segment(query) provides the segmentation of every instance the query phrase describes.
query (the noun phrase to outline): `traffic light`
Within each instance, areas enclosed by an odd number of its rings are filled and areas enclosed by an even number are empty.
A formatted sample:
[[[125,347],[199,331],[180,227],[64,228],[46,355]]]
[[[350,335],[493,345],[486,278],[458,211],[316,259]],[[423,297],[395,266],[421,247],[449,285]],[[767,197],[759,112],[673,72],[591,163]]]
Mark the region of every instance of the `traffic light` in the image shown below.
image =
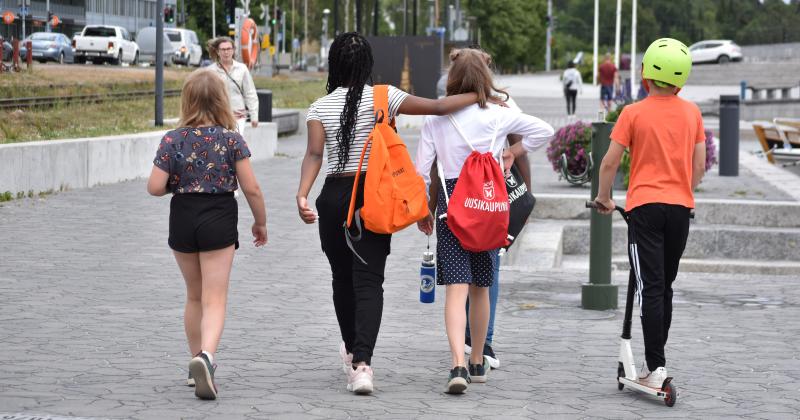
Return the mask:
[[[279,8],[277,8],[273,17],[270,22],[273,26],[277,25],[278,22],[280,22],[282,15],[282,10]]]
[[[236,0],[225,0],[225,7],[228,19],[228,23],[234,23],[235,19]]]
[[[166,6],[164,10],[164,22],[167,23],[174,23],[175,18],[174,14],[174,10],[172,6]]]
[[[52,21],[53,13],[52,11],[48,11],[47,14],[47,22],[51,22]]]

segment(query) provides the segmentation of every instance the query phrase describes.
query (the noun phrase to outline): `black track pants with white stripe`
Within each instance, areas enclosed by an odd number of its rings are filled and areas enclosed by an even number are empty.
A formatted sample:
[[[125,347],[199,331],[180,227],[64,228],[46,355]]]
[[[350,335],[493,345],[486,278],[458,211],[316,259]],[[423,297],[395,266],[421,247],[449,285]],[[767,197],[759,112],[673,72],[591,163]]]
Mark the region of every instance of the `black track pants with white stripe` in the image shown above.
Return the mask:
[[[648,367],[652,371],[666,365],[664,349],[667,340],[672,318],[672,301],[673,293],[672,284],[676,277],[680,260],[684,250],[688,236],[690,209],[682,206],[656,203],[639,206],[632,210],[628,232],[628,249],[630,256],[632,277],[636,279],[645,348],[645,357]]]

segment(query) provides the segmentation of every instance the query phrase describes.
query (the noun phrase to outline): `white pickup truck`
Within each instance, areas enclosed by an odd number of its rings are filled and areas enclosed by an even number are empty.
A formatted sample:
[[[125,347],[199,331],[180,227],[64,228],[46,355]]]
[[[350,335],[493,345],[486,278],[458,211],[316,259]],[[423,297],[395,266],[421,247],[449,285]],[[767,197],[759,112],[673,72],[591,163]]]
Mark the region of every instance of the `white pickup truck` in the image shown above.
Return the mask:
[[[89,25],[85,27],[80,35],[74,37],[72,42],[75,63],[84,63],[88,61],[95,63],[109,62],[118,65],[125,63],[137,64],[139,55],[139,47],[132,39],[131,35],[125,28],[116,26]]]

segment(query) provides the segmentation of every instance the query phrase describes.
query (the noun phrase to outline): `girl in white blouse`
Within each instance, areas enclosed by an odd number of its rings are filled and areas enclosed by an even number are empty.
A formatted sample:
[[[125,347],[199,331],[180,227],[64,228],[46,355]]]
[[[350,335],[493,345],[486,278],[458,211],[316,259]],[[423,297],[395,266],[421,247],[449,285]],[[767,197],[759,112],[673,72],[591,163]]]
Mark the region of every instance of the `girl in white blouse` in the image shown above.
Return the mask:
[[[429,116],[425,119],[417,152],[417,171],[430,187],[430,170],[435,160],[449,195],[453,192],[463,165],[473,148],[481,154],[490,150],[497,158],[502,154],[506,168],[510,168],[514,157],[536,149],[547,143],[554,133],[550,125],[537,118],[506,107],[498,106],[487,101],[495,92],[508,95],[493,85],[492,73],[487,64],[491,60],[485,52],[472,49],[453,50],[450,55],[451,63],[447,86],[447,96],[473,92],[478,94],[479,102],[446,116]],[[488,289],[492,282],[498,249],[477,253],[464,250],[442,219],[436,223],[437,239],[437,284],[446,285],[445,322],[452,355],[452,366],[445,390],[449,393],[463,393],[469,382],[485,382],[488,366],[484,361],[482,351],[486,337],[489,314],[489,298]],[[472,350],[468,367],[464,355],[466,316],[464,309],[468,296],[470,303],[470,323]],[[522,142],[503,152],[504,140],[510,133],[522,136]],[[440,187],[439,196],[430,198],[437,201],[437,216],[448,211],[444,193]],[[419,229],[429,235],[433,232],[434,217],[430,215],[418,223]],[[459,133],[464,133],[465,139]]]

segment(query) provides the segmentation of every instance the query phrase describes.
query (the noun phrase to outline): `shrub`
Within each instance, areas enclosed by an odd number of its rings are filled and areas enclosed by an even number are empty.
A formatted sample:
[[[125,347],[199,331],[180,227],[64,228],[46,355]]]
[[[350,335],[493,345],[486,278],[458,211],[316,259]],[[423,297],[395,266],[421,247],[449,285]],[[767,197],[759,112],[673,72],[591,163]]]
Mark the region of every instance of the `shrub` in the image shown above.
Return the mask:
[[[547,149],[547,156],[554,170],[559,173],[561,172],[561,156],[565,153],[567,160],[567,171],[571,174],[576,176],[581,174],[585,171],[588,164],[588,155],[591,149],[591,145],[592,129],[590,124],[579,121],[560,128],[555,134]]]

